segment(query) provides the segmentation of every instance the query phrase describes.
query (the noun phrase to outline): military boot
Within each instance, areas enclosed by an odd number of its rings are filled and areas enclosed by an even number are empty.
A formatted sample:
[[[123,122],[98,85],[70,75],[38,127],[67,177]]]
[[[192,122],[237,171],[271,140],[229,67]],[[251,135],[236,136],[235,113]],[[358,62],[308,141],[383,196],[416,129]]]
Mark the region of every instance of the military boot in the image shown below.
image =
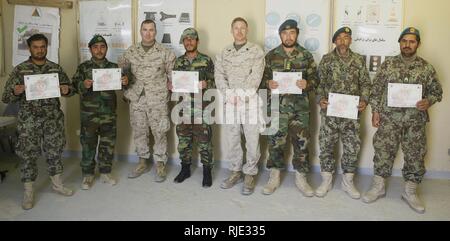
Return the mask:
[[[100,179],[101,179],[103,183],[105,183],[109,184],[113,186],[117,184],[117,181],[110,173],[100,174]]]
[[[149,171],[149,168],[147,163],[147,159],[143,158],[139,158],[139,162],[137,166],[128,174],[128,178],[136,178],[145,173]]]
[[[82,190],[88,190],[92,187],[94,180],[94,175],[86,175],[85,177],[84,175],[81,186]]]
[[[422,214],[425,212],[425,208],[423,203],[419,198],[417,191],[418,184],[415,183],[408,180],[405,184],[405,191],[402,195],[402,199],[410,206],[410,208],[419,213]]]
[[[298,188],[305,197],[310,197],[314,196],[314,192],[310,185],[309,185],[307,181],[306,175],[305,173],[301,173],[297,171],[296,172],[295,183]]]
[[[342,188],[351,198],[355,199],[359,199],[361,195],[360,194],[360,193],[356,188],[354,185],[353,179],[354,177],[354,173],[345,173],[342,178]]]
[[[177,183],[182,183],[183,181],[191,176],[190,168],[190,164],[186,164],[182,163],[182,168],[179,174],[175,177],[174,182]]]
[[[385,190],[385,180],[384,178],[380,176],[374,175],[371,189],[363,195],[363,199],[362,197],[363,202],[368,203],[370,203],[376,201],[378,198],[383,197],[386,195]]]
[[[34,182],[27,182],[25,183],[24,184],[24,196],[22,204],[22,208],[25,210],[29,210],[29,209],[33,208],[34,204],[34,193],[33,186]]]
[[[244,183],[242,191],[243,196],[244,195],[249,195],[253,193],[254,192],[255,184],[255,175],[250,175],[246,174],[244,179]]]
[[[68,188],[64,187],[61,177],[61,174],[57,174],[55,175],[50,177],[51,180],[53,185],[52,186],[53,190],[62,195],[67,196],[72,196],[74,191]]]
[[[223,189],[228,189],[232,187],[240,181],[242,180],[242,173],[239,171],[232,171],[230,176],[222,182],[221,187]]]
[[[318,197],[324,197],[327,193],[328,191],[332,189],[332,182],[333,176],[332,172],[321,172],[322,181],[319,187],[316,189],[315,194]]]
[[[212,184],[212,176],[211,172],[212,168],[211,166],[207,166],[203,165],[203,175],[202,186],[205,188],[207,188],[211,186]]]
[[[164,182],[166,178],[166,166],[164,162],[157,162],[157,167],[156,171],[155,182]]]
[[[263,190],[263,194],[268,195],[272,194],[280,185],[280,170],[276,168],[271,168],[270,175],[270,177],[267,184],[264,186]]]

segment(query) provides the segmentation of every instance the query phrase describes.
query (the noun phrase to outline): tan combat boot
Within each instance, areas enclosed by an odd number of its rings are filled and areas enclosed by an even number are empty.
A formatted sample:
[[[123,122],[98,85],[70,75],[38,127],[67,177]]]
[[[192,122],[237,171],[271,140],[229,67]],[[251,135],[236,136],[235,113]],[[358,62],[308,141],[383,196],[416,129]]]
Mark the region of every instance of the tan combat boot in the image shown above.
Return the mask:
[[[410,206],[410,208],[417,212],[421,214],[425,213],[425,208],[423,203],[419,198],[417,192],[417,190],[418,184],[408,181],[405,184],[405,191],[402,195],[402,199]]]
[[[157,162],[157,167],[156,171],[155,182],[161,182],[165,181],[166,177],[166,172],[165,163],[163,162]]]
[[[363,199],[362,197],[363,202],[368,203],[370,203],[376,201],[378,198],[383,197],[386,195],[385,190],[385,180],[384,178],[380,176],[374,175],[371,189],[363,195]]]
[[[57,174],[55,175],[50,177],[53,184],[52,186],[53,190],[62,195],[67,196],[72,196],[73,194],[73,190],[67,188],[63,185],[61,177],[61,174]]]
[[[143,174],[144,173],[148,172],[149,170],[147,162],[147,159],[143,158],[139,158],[139,162],[137,166],[128,174],[128,178],[136,178]]]
[[[25,210],[29,210],[29,209],[33,208],[34,204],[34,196],[33,183],[35,182],[27,182],[25,183],[24,184],[24,196],[22,204],[22,208]]]
[[[230,176],[222,182],[221,187],[223,189],[228,189],[232,187],[241,180],[242,174],[240,171],[232,171]]]
[[[327,193],[329,191],[332,189],[332,178],[333,180],[332,172],[321,172],[322,181],[319,187],[316,189],[315,194],[318,197],[324,197]]]
[[[117,182],[115,178],[109,173],[105,174],[101,174],[100,177],[103,183],[105,183],[109,184],[113,186],[117,184]]]
[[[263,194],[268,195],[272,194],[280,185],[280,170],[276,168],[271,168],[270,177],[267,184],[264,186],[263,190]]]
[[[244,178],[244,183],[242,191],[243,196],[244,195],[249,195],[253,193],[254,192],[255,184],[255,175],[248,175],[246,174]]]
[[[355,199],[359,199],[361,195],[360,194],[360,193],[356,188],[353,181],[354,175],[354,173],[345,173],[342,178],[342,188],[351,198]]]
[[[308,183],[307,180],[306,175],[305,173],[301,173],[297,171],[296,172],[295,183],[296,185],[304,196],[307,197],[312,197],[314,194],[314,192],[311,187]]]
[[[94,182],[94,175],[86,175],[85,177],[84,175],[81,186],[82,190],[89,190],[92,186]]]

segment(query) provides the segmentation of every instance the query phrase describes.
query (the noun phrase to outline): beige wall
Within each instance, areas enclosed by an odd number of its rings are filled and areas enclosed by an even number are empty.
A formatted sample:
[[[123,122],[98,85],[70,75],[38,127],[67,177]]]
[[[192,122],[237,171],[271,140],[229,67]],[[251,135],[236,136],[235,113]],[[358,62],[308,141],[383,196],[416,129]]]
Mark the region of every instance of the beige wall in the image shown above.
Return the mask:
[[[439,171],[450,172],[450,157],[447,153],[450,146],[450,129],[448,125],[450,100],[449,95],[450,62],[448,58],[450,51],[446,45],[450,42],[450,32],[448,25],[450,18],[448,11],[450,7],[450,0],[405,0],[405,26],[415,26],[421,30],[423,42],[419,54],[433,64],[439,75],[444,91],[444,97],[443,101],[430,109],[431,123],[428,127],[428,152],[426,164],[429,171]],[[263,45],[264,37],[264,28],[265,0],[196,0],[196,26],[200,33],[200,50],[213,57],[226,45],[231,43],[232,39],[229,29],[231,20],[237,16],[243,16],[248,20],[250,27],[249,40]],[[71,77],[76,69],[77,60],[76,9],[70,10],[61,10],[60,63]],[[63,101],[66,114],[67,136],[68,141],[67,149],[79,151],[80,147],[76,132],[79,128],[79,105],[78,97],[73,97]],[[117,154],[134,155],[134,150],[128,118],[128,108],[123,102],[119,101],[118,114],[118,137]],[[372,168],[373,149],[371,143],[374,130],[369,124],[370,117],[367,112],[363,119],[363,143],[360,166],[364,168]],[[11,51],[13,16],[13,5],[3,4],[2,9],[5,25],[4,31],[6,48],[6,71],[11,72]],[[216,127],[214,140],[215,150],[215,159],[224,160],[224,145],[220,145],[224,139],[220,127]],[[171,144],[169,150],[172,157],[177,158],[175,145],[176,141],[175,135],[172,128],[169,140]],[[312,153],[313,164],[318,165],[317,150],[317,139],[314,139]],[[1,93],[5,80],[4,76],[0,83]],[[397,161],[395,168],[401,168],[401,161]],[[314,126],[314,133],[317,133],[317,126]],[[397,159],[402,160],[400,155]]]

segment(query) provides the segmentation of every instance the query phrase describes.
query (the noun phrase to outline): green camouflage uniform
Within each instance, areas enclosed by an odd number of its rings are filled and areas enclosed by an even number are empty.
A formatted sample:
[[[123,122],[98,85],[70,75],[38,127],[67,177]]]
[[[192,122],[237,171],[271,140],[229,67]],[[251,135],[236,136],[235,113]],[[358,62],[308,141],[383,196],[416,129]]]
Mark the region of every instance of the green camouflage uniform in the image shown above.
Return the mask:
[[[318,103],[321,98],[328,99],[328,93],[335,93],[358,96],[367,103],[369,98],[371,85],[368,71],[363,56],[353,52],[349,48],[349,56],[345,58],[340,57],[336,50],[323,56],[318,68],[320,83],[317,90],[316,99]],[[326,109],[321,109],[321,122],[319,138],[320,148],[320,163],[322,172],[334,172],[335,168],[334,149],[341,135],[343,146],[343,153],[341,161],[342,170],[346,173],[354,173],[357,168],[357,160],[361,144],[360,135],[360,124],[358,120],[326,116]]]
[[[372,107],[372,111],[380,113],[380,126],[374,135],[373,142],[375,153],[373,161],[374,163],[374,174],[385,178],[391,176],[393,164],[400,143],[404,154],[404,165],[402,171],[404,179],[415,183],[420,183],[425,173],[424,158],[426,154],[426,135],[425,128],[426,124],[429,120],[427,111],[420,111],[416,108],[403,108],[387,107],[387,101],[388,83],[422,84],[422,98],[428,99],[431,105],[442,100],[442,88],[438,80],[436,72],[434,68],[422,58],[415,56],[413,62],[408,62],[403,59],[402,55],[398,55],[385,60],[376,74],[371,92],[370,103]]]
[[[105,174],[110,173],[111,171],[116,139],[116,94],[114,90],[108,91],[93,91],[92,87],[86,90],[84,83],[86,79],[92,80],[92,69],[99,69],[118,68],[117,64],[110,62],[106,59],[100,63],[96,63],[91,59],[79,65],[73,79],[73,86],[80,95],[81,127],[80,136],[80,140],[82,147],[82,157],[81,164],[83,175],[93,175],[96,167],[95,157],[97,149],[98,138],[101,138],[98,147],[98,156],[99,172]]]
[[[273,79],[273,72],[302,72],[302,78],[307,80],[307,87],[301,95],[287,94],[283,94],[279,95],[280,100],[279,115],[279,129],[276,134],[269,136],[269,158],[267,164],[267,168],[284,168],[285,165],[283,157],[287,147],[286,142],[288,135],[291,140],[294,152],[292,162],[294,167],[298,172],[305,173],[309,172],[309,159],[308,146],[310,134],[309,126],[310,112],[309,97],[309,92],[314,90],[317,86],[318,82],[317,71],[317,66],[314,61],[312,54],[298,44],[290,55],[286,53],[281,45],[267,53],[265,60],[265,69],[262,83],[262,87],[268,89],[268,81]]]
[[[32,182],[36,180],[38,174],[37,161],[41,154],[41,150],[46,153],[46,157],[48,165],[48,172],[50,176],[61,174],[63,170],[63,165],[61,159],[62,153],[66,142],[65,138],[64,115],[60,108],[60,103],[59,98],[53,98],[27,101],[25,92],[18,96],[14,96],[14,89],[15,85],[24,85],[24,76],[42,74],[58,73],[60,85],[69,85],[69,92],[67,96],[71,96],[74,92],[69,79],[61,67],[57,64],[47,60],[45,64],[41,66],[36,65],[29,59],[16,66],[10,75],[5,86],[3,94],[2,101],[6,103],[19,102],[19,108],[17,128],[19,135],[15,150],[21,161],[21,182]]]
[[[193,124],[194,122],[193,118],[196,112],[202,113],[202,109],[205,108],[211,102],[207,101],[203,101],[201,110],[194,108],[194,102],[192,99],[191,104],[191,124],[177,124],[176,129],[179,141],[178,146],[178,151],[180,155],[180,158],[183,164],[191,164],[192,160],[193,141],[197,142],[201,158],[202,165],[211,166],[214,164],[212,150],[212,130],[210,125],[204,123],[202,124]],[[205,90],[215,88],[214,75],[214,64],[210,57],[199,52],[195,59],[189,60],[186,55],[181,56],[177,58],[173,70],[180,71],[199,71],[199,80],[206,80],[207,86]],[[194,97],[194,93],[186,96]]]

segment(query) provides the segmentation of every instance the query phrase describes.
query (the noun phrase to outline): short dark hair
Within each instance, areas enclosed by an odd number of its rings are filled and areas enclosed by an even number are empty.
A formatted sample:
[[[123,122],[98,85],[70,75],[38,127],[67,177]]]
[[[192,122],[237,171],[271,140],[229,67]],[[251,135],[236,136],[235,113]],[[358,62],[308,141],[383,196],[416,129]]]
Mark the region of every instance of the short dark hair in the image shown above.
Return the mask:
[[[152,23],[154,26],[156,30],[156,25],[155,21],[154,21],[150,19],[145,19],[147,20],[142,21],[140,29],[141,28],[142,30],[142,26],[145,24],[148,24]]]
[[[48,45],[48,38],[43,34],[35,34],[33,35],[27,39],[27,43],[28,47],[31,47],[32,42],[37,41],[44,40],[46,44],[47,47]]]
[[[239,21],[244,22],[247,27],[248,27],[248,23],[247,22],[244,18],[240,17],[237,17],[232,20],[231,27],[233,27],[234,23],[238,22]]]

